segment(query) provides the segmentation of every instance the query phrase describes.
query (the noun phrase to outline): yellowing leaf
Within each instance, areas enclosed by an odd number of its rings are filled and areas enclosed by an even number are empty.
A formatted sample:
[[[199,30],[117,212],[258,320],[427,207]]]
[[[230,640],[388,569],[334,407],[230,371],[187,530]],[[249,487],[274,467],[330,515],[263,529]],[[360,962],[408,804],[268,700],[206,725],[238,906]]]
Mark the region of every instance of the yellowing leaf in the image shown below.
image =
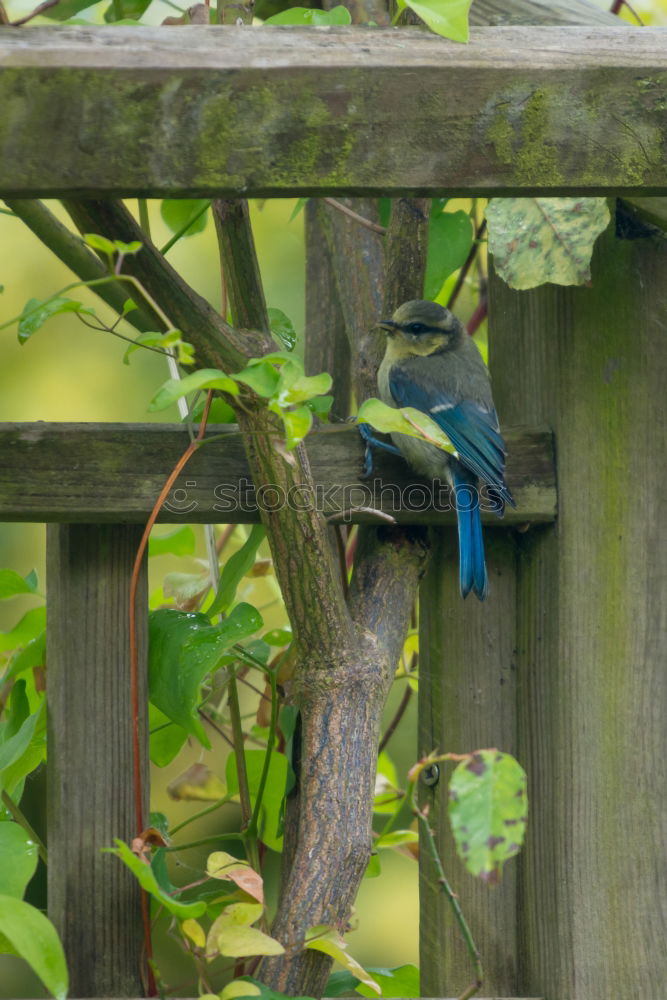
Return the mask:
[[[365,401],[360,408],[357,417],[357,422],[370,424],[382,433],[400,433],[419,438],[424,438],[431,443],[453,455],[457,455],[456,450],[447,436],[429,416],[422,412],[411,407],[400,409],[388,406],[379,399],[372,398]]]
[[[260,904],[264,904],[263,879],[246,861],[235,858],[226,852],[215,852],[207,858],[207,873],[214,878],[233,881],[238,887],[256,899]]]
[[[261,996],[261,990],[253,983],[241,979],[234,980],[226,985],[220,994],[220,1000],[234,1000],[239,997],[257,996]]]
[[[214,922],[210,929],[207,940],[207,951],[209,959],[219,954],[235,957],[246,957],[258,955],[276,955],[284,953],[284,948],[279,942],[250,925],[261,916],[264,908],[261,904],[237,903],[226,908]]]
[[[377,983],[352,956],[347,953],[347,944],[334,927],[323,925],[309,929],[304,944],[304,948],[321,951],[334,959],[363,983],[376,991],[380,995],[382,990]]]
[[[182,922],[181,927],[184,934],[199,948],[204,948],[206,944],[206,936],[202,927],[196,920],[189,918]]]

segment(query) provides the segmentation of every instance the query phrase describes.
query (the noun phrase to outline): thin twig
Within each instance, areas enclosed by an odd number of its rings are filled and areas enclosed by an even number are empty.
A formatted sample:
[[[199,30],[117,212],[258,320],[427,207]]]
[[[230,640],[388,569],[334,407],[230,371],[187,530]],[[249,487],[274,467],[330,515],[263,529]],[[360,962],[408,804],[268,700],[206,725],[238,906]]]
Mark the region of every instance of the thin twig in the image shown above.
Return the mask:
[[[447,308],[452,310],[466,279],[469,270],[478,252],[480,242],[486,230],[486,219],[483,219],[476,230],[471,248],[467,257],[459,273],[457,280],[447,303]]]
[[[380,742],[378,750],[379,754],[383,751],[393,735],[401,721],[411,699],[412,693],[412,689],[408,683],[406,688],[395,714],[388,726]]]
[[[385,235],[387,231],[386,228],[365,218],[336,199],[329,197],[324,197],[323,201],[365,227],[381,235]]]
[[[44,2],[40,4],[28,14],[18,20],[11,22],[11,26],[16,27],[21,26],[27,23],[35,17],[40,15],[46,10],[56,6],[61,0],[44,0]]]

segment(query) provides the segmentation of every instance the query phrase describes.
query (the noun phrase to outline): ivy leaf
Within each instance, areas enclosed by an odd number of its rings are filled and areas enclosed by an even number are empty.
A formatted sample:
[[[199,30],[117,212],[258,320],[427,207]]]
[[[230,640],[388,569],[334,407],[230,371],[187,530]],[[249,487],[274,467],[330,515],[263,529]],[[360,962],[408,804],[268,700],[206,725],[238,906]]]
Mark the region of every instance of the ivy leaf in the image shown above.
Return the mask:
[[[14,822],[0,822],[0,894],[22,899],[26,887],[35,873],[38,861],[38,853],[36,844],[31,840],[25,830]]]
[[[470,873],[491,884],[497,884],[501,876],[503,864],[518,852],[523,842],[527,820],[526,773],[511,755],[491,749],[477,751],[456,766],[449,784],[449,817],[459,856]]]
[[[226,612],[233,601],[239,584],[254,564],[258,548],[265,536],[265,528],[261,525],[254,525],[242,547],[227,560],[221,573],[215,598],[207,613],[211,617],[221,612]]]
[[[458,42],[467,42],[469,37],[468,22],[469,11],[472,0],[398,0],[398,5],[400,9],[408,7],[422,19],[432,31],[442,36]]]
[[[548,282],[563,285],[582,285],[590,279],[590,264],[594,244],[599,234],[607,228],[610,218],[606,198],[494,198],[487,204],[486,215],[489,227],[489,251],[493,254],[496,270],[509,286],[516,289],[529,289]]]
[[[21,344],[25,343],[49,318],[56,315],[69,312],[81,313],[95,315],[95,309],[85,306],[79,301],[56,296],[42,301],[35,298],[30,299],[25,306],[18,325],[18,339]]]
[[[179,919],[196,919],[204,914],[206,910],[206,904],[203,900],[187,903],[180,902],[161,888],[150,865],[138,857],[125,842],[114,838],[115,848],[102,848],[105,852],[116,855],[133,872],[142,888],[153,896],[162,906]]]
[[[360,408],[357,417],[359,423],[368,423],[383,433],[398,433],[407,434],[414,437],[424,437],[432,443],[451,454],[458,455],[449,439],[433,420],[425,414],[411,407],[399,409],[388,406],[378,399],[372,398],[365,401]]]
[[[207,220],[207,214],[205,210],[211,202],[207,199],[163,199],[160,208],[162,219],[173,234],[189,237],[201,232],[206,228]],[[139,4],[145,0],[138,0]],[[125,4],[129,0],[123,0]]]
[[[3,894],[0,897],[0,952],[14,954],[24,959],[40,979],[48,991],[58,1000],[65,1000],[68,989],[68,978],[67,967],[63,949],[53,924],[36,908],[11,895]]]
[[[431,300],[436,298],[447,278],[464,264],[471,248],[473,239],[473,227],[469,214],[463,211],[442,212],[431,217],[429,224],[428,251],[424,287],[424,298]]]
[[[161,608],[149,614],[149,681],[150,699],[168,718],[199,739],[206,748],[210,748],[210,743],[197,713],[201,701],[200,690],[205,677],[215,669],[223,654],[230,646],[254,632],[262,626],[262,617],[255,608],[247,604],[239,604],[228,618],[214,627],[206,615]]]

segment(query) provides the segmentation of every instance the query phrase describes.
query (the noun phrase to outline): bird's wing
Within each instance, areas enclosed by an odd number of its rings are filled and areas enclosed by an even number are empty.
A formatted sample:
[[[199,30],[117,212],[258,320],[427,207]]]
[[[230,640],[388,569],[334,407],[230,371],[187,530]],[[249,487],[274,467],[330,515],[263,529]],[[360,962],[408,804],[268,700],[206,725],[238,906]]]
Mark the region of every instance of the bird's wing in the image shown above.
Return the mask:
[[[514,502],[504,480],[505,450],[495,409],[470,400],[457,401],[441,389],[415,384],[404,371],[396,366],[390,373],[389,386],[392,397],[399,406],[411,406],[429,415],[447,435],[458,453],[460,461],[472,471],[484,482],[497,489],[504,501],[514,506]]]

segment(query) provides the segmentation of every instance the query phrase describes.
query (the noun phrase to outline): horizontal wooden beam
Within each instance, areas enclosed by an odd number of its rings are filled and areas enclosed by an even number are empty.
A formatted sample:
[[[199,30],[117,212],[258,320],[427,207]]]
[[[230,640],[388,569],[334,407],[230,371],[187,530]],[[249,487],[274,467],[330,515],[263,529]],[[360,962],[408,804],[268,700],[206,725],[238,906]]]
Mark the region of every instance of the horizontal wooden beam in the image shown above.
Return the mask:
[[[338,194],[547,194],[584,193],[667,194],[667,28],[504,26],[474,28],[467,47],[417,29],[230,27],[41,27],[0,33],[0,193],[14,197],[57,196],[282,196]]]
[[[167,477],[190,440],[181,424],[102,424],[20,423],[0,425],[0,521],[134,523],[145,522]],[[308,453],[316,485],[315,495],[282,497],[273,488],[255,496],[239,433],[225,424],[210,429],[207,443],[193,456],[176,483],[158,519],[167,523],[250,523],[258,520],[258,502],[268,506],[288,502],[296,506],[315,503],[326,515],[356,523],[376,520],[370,509],[384,511],[400,523],[451,523],[453,518],[446,486],[434,498],[427,482],[412,474],[401,458],[377,453],[373,478],[360,480],[364,450],[356,427],[325,428],[308,437]],[[502,522],[489,515],[490,524],[505,525],[553,521],[556,511],[555,467],[551,432],[511,427],[504,431],[509,453],[508,478],[517,503],[517,511],[508,510]]]

